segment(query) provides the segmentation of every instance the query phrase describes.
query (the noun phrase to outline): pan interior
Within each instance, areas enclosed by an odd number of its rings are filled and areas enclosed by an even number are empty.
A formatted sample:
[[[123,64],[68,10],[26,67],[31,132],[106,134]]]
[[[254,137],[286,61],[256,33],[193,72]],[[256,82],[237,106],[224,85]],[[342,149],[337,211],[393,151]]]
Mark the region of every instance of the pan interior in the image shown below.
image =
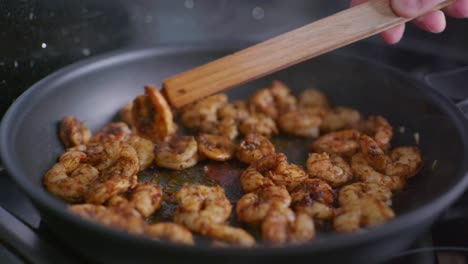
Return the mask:
[[[228,92],[230,100],[248,98],[255,90],[269,85],[273,79],[283,80],[297,96],[304,89],[314,87],[324,91],[335,106],[347,106],[355,108],[366,114],[379,114],[387,117],[394,128],[393,146],[416,145],[415,137],[419,138],[419,145],[424,156],[424,167],[421,173],[410,181],[407,189],[397,195],[393,206],[399,215],[431,202],[436,197],[448,191],[459,182],[463,175],[460,160],[464,158],[464,142],[454,119],[447,108],[429,93],[412,81],[399,75],[380,69],[374,65],[339,55],[326,55],[234,89]],[[185,51],[177,53],[149,53],[144,56],[124,56],[105,63],[87,65],[46,82],[42,82],[24,102],[14,125],[8,133],[10,155],[22,177],[27,177],[43,195],[49,195],[42,186],[42,176],[54,163],[63,150],[57,135],[57,124],[65,115],[74,115],[83,120],[94,132],[112,120],[119,109],[143,91],[143,86],[152,83],[159,84],[167,77],[227,54],[227,51]],[[304,165],[306,152],[301,155],[294,155],[292,161]],[[152,175],[146,174],[141,177],[148,179]],[[197,167],[199,172],[203,173],[203,167]],[[219,183],[220,179],[211,179]]]

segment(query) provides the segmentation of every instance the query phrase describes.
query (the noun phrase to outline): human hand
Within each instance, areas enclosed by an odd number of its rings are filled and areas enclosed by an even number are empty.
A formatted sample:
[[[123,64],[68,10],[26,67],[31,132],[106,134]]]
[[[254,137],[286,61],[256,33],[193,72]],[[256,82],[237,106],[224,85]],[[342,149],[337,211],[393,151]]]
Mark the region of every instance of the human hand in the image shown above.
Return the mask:
[[[441,10],[431,11],[431,9],[444,0],[388,0],[391,2],[391,6],[395,13],[400,16],[410,18],[422,13],[426,14],[413,20],[413,23],[423,30],[434,33],[439,33],[445,30],[446,24],[445,14],[446,15],[457,18],[468,18],[468,0],[458,0],[453,4]],[[394,44],[400,41],[403,36],[405,25],[403,24],[385,31],[381,35],[384,41],[390,44]],[[367,0],[351,0],[351,6],[354,6],[369,1]]]

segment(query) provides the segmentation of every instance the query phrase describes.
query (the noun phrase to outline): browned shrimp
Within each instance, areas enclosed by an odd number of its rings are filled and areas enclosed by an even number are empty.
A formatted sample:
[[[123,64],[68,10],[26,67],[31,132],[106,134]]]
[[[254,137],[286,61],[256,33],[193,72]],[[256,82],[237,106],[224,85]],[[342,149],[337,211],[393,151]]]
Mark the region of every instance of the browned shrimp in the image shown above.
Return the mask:
[[[192,233],[184,227],[178,224],[166,222],[162,222],[160,223],[152,224],[147,226],[145,230],[145,234],[151,238],[157,240],[166,241],[178,244],[193,245],[194,241]]]
[[[218,117],[222,119],[233,119],[237,122],[240,122],[248,118],[250,115],[248,108],[248,104],[246,101],[242,100],[237,100],[231,103],[228,103],[221,107],[218,111]]]
[[[351,129],[357,125],[361,118],[360,112],[354,109],[346,107],[337,107],[331,111],[326,114],[320,127],[321,131],[327,132],[347,129]]]
[[[291,191],[291,195],[292,201],[291,207],[297,212],[304,213],[316,219],[324,220],[329,219],[333,217],[333,205],[335,198],[335,193],[331,187],[326,182],[319,179],[307,179]]]
[[[250,164],[268,155],[275,154],[275,148],[269,139],[261,135],[254,133],[248,133],[245,138],[240,144],[237,150],[236,156],[242,162]]]
[[[342,156],[349,157],[356,153],[359,149],[359,145],[358,141],[360,136],[359,132],[355,130],[345,130],[341,131],[331,132],[327,134],[322,136],[315,141],[312,146],[312,151],[320,153],[325,152],[331,154],[336,154]]]
[[[62,142],[66,148],[74,147],[80,145],[87,144],[91,138],[91,134],[90,130],[86,127],[84,123],[80,121],[76,118],[72,116],[68,116],[63,118],[60,124],[59,136]]]
[[[121,120],[130,126],[132,126],[133,125],[132,114],[133,103],[131,102],[122,107],[121,110],[119,112],[119,116]]]
[[[270,210],[261,226],[262,237],[266,242],[277,245],[288,243],[298,244],[306,242],[314,238],[315,234],[315,228],[313,219],[309,215],[302,213],[295,214],[291,209],[285,208],[287,209],[274,210]]]
[[[315,108],[313,107],[328,108],[329,106],[329,101],[327,97],[320,91],[316,89],[308,89],[303,91],[301,95],[299,97],[299,103],[298,103],[300,108]]]
[[[122,210],[134,210],[138,213],[144,218],[149,216],[161,208],[162,205],[163,193],[161,186],[151,183],[139,183],[136,187],[129,192],[124,194],[118,195],[111,197],[107,203],[108,206],[112,207],[116,207]]]
[[[154,156],[155,158],[154,152],[155,144],[151,141],[142,137],[136,135],[132,135],[128,141],[128,142],[136,151],[138,156],[140,167],[140,171],[144,170],[152,165],[154,161]]]
[[[276,108],[275,101],[274,97],[270,89],[266,88],[259,90],[251,96],[250,100],[249,101],[249,108],[251,113],[260,114],[262,114],[275,120],[278,116],[278,109]]]
[[[368,135],[374,138],[378,145],[384,150],[390,149],[390,143],[393,136],[393,129],[389,122],[384,117],[380,116],[371,116],[366,120],[362,121],[358,126],[359,130]]]
[[[290,111],[286,113],[281,115],[277,121],[281,130],[287,134],[305,137],[319,137],[319,127],[322,122],[322,118],[320,116],[316,115],[314,110],[310,110],[306,108],[298,110],[294,111]]]
[[[241,175],[240,180],[242,187],[243,191],[246,193],[252,192],[260,188],[266,187],[274,185],[273,181],[265,175],[261,173],[261,172],[257,170],[256,166],[252,165],[251,164]]]
[[[219,121],[218,116],[218,110],[226,104],[228,99],[225,94],[218,94],[206,98],[195,103],[185,108],[182,113],[181,120],[185,127],[192,130],[204,133],[210,133],[214,126]]]
[[[100,130],[91,138],[90,142],[97,143],[110,143],[116,141],[121,141],[125,142],[129,140],[130,137],[132,132],[126,123],[122,122],[117,122],[115,123],[110,123]]]
[[[233,227],[225,224],[209,224],[207,228],[206,236],[214,238],[218,245],[221,244],[225,246],[251,247],[255,245],[255,240],[252,235],[240,228]]]
[[[370,165],[374,168],[379,171],[383,171],[387,166],[388,158],[384,152],[380,147],[375,140],[370,137],[366,135],[361,135],[359,142],[361,150]]]
[[[278,134],[278,129],[274,120],[270,117],[260,113],[250,115],[247,119],[246,119],[241,122],[239,126],[239,129],[242,134],[246,135],[250,133],[256,133],[268,137]]]
[[[276,80],[274,80],[271,85],[270,90],[275,102],[275,104],[279,114],[283,114],[291,111],[295,111],[297,108],[297,100],[292,94],[289,88],[283,82]]]
[[[397,176],[408,178],[415,176],[421,169],[423,164],[421,153],[418,147],[399,147],[392,150],[389,156],[389,160],[385,169],[385,173],[388,175]]]
[[[232,159],[234,155],[236,147],[232,140],[227,137],[223,136],[216,135],[202,134],[197,138],[198,144],[198,149],[201,156],[214,160],[220,161],[224,161]]]
[[[372,197],[377,199],[387,204],[391,203],[392,192],[387,187],[377,184],[371,183],[357,182],[359,183],[354,183],[346,186],[341,189],[339,193],[339,202],[341,206],[346,206],[344,205],[350,204],[360,199],[367,197]]]
[[[156,144],[155,151],[155,162],[158,166],[175,170],[182,170],[191,167],[195,166],[198,161],[198,144],[193,136],[173,136],[168,142],[164,142]]]
[[[315,178],[319,178],[328,182],[331,186],[335,187],[339,187],[349,183],[349,182],[353,180],[353,176],[351,168],[348,164],[344,159],[337,155],[330,155],[326,153],[319,154],[317,153],[311,153],[307,161],[307,170],[310,176]]]

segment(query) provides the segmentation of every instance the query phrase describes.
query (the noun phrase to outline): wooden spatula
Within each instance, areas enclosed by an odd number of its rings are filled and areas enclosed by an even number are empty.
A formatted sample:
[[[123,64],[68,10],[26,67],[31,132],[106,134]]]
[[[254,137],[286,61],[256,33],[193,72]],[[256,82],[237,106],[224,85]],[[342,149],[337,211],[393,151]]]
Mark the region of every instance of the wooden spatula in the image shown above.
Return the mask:
[[[371,0],[367,3],[362,4],[286,33],[196,68],[171,77],[163,82],[163,90],[171,105],[177,108],[193,102],[197,100],[242,84],[317,56],[379,33],[397,25],[404,23],[412,19],[397,16],[392,10],[388,0]],[[454,0],[447,0],[436,6],[434,10],[442,8],[454,2]]]

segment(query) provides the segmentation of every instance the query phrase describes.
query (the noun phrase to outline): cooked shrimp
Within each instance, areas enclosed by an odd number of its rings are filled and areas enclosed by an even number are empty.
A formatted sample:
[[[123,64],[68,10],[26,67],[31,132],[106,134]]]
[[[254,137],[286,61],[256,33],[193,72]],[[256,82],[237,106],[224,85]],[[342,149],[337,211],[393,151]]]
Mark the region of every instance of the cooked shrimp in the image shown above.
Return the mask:
[[[119,112],[119,116],[121,120],[130,126],[133,125],[132,114],[133,103],[131,102],[122,107],[121,110]]]
[[[292,201],[291,207],[297,212],[304,213],[316,219],[324,220],[329,219],[333,217],[333,209],[332,207],[336,196],[332,188],[326,182],[319,179],[307,179],[291,191],[291,195]]]
[[[320,127],[321,131],[327,132],[340,130],[353,128],[357,125],[361,118],[360,112],[354,109],[346,107],[337,107],[331,111],[326,114]]]
[[[214,224],[224,224],[231,214],[232,206],[230,202],[226,196],[223,188],[219,186],[211,187],[200,185],[184,185],[175,195],[178,205],[174,215],[174,222],[185,226],[192,231],[206,236],[209,231],[210,226]]]
[[[133,101],[132,118],[138,134],[155,142],[165,141],[177,131],[177,127],[173,120],[173,114],[167,102],[155,86],[145,86],[145,95],[139,96]]]
[[[142,137],[136,135],[132,135],[128,141],[128,142],[136,151],[138,156],[140,167],[140,171],[144,170],[149,167],[153,164],[155,155],[154,154],[154,150],[155,144],[151,141]]]
[[[289,207],[291,203],[291,198],[287,190],[284,186],[271,186],[269,187],[261,188],[254,192],[246,194],[239,199],[236,205],[236,214],[239,221],[246,223],[253,226],[258,226],[266,217],[270,210],[276,210],[285,209]]]
[[[130,137],[132,132],[126,123],[122,122],[118,122],[114,123],[110,123],[100,130],[91,138],[90,142],[97,143],[109,143],[115,141],[120,141],[127,142]]]
[[[326,153],[319,154],[317,153],[313,153],[309,155],[307,162],[307,171],[311,177],[319,178],[328,182],[331,186],[335,187],[339,187],[349,183],[349,182],[353,180],[353,175],[350,167],[344,159],[339,156],[335,155],[330,155]]]
[[[339,232],[354,232],[366,227],[370,227],[382,224],[391,219],[395,216],[392,209],[379,199],[373,197],[367,196],[353,202],[337,209],[333,224],[335,229]]]
[[[319,127],[322,122],[322,118],[307,109],[301,109],[296,111],[290,111],[286,113],[281,115],[278,120],[279,127],[283,132],[287,134],[305,137],[319,137]]]
[[[133,234],[143,234],[146,226],[144,221],[139,214],[132,211],[125,210],[121,210],[118,208],[107,208],[101,205],[87,204],[81,204],[77,205],[73,205],[68,208],[73,213],[88,220],[94,221],[103,225],[121,230],[126,231]]]
[[[351,162],[351,167],[354,173],[361,181],[369,183],[373,183],[385,186],[393,191],[400,190],[404,188],[406,181],[404,177],[394,176],[383,174],[375,170],[369,163],[363,153],[357,153],[352,157]]]
[[[87,144],[91,138],[91,134],[90,130],[86,127],[84,123],[80,121],[76,118],[72,116],[68,116],[63,118],[60,124],[59,136],[62,142],[66,148],[68,148],[80,145]]]
[[[370,137],[366,135],[361,135],[359,142],[361,150],[370,165],[378,171],[383,171],[387,166],[388,158],[384,152],[380,147],[375,140]]]
[[[329,102],[326,96],[320,91],[316,89],[308,89],[304,91],[303,91],[301,95],[299,97],[299,107],[302,108],[319,107],[328,108],[329,106]]]
[[[266,217],[261,226],[262,235],[262,239],[270,243],[278,245],[288,243],[294,243],[294,244],[307,242],[315,237],[315,228],[313,219],[309,215],[302,213],[295,214],[291,209],[285,208],[287,209],[275,210],[271,210]]]
[[[138,183],[138,185],[128,193],[114,196],[108,200],[107,205],[111,207],[116,207],[122,209],[135,210],[144,218],[149,216],[161,208],[163,196],[163,191],[160,185],[150,183]]]
[[[181,120],[185,127],[192,130],[201,132],[205,133],[209,133],[212,128],[212,124],[215,124],[219,121],[217,112],[220,108],[226,104],[228,99],[225,94],[218,94],[206,98],[195,103],[185,108],[181,116]],[[203,127],[207,125],[209,126],[207,128]]]
[[[275,154],[275,148],[269,139],[261,135],[254,133],[248,133],[245,138],[240,144],[237,150],[236,156],[242,162],[250,164],[268,155]]]
[[[251,247],[255,245],[255,240],[252,235],[240,228],[233,227],[225,224],[210,224],[207,228],[206,236],[213,238],[218,244],[222,243],[224,247],[225,246]]]
[[[218,117],[221,119],[233,119],[237,122],[239,122],[244,120],[248,118],[250,114],[248,109],[248,105],[246,101],[241,100],[237,100],[231,103],[228,103],[221,107],[218,111]]]
[[[101,172],[99,178],[91,188],[88,193],[86,200],[87,203],[96,204],[101,204],[107,201],[112,196],[122,193],[135,186],[137,182],[137,174],[139,170],[139,161],[135,149],[126,143],[118,141],[105,145],[106,151],[108,153],[113,157],[114,162]]]
[[[146,235],[153,239],[170,242],[178,244],[193,245],[194,241],[192,234],[189,230],[182,226],[174,223],[159,223],[155,224],[152,224],[146,227],[145,232]]]
[[[274,161],[276,166],[274,170],[268,175],[271,180],[277,185],[282,185],[286,186],[289,191],[294,188],[309,177],[307,174],[300,166],[293,164],[289,163],[287,157],[283,153],[279,153],[274,157]],[[264,159],[267,159],[271,156],[269,156]],[[263,159],[258,162],[261,163]],[[257,163],[257,169],[259,166]]]
[[[367,197],[372,197],[377,199],[387,204],[391,203],[392,192],[387,187],[377,184],[371,183],[357,182],[359,183],[354,183],[346,186],[341,189],[339,193],[339,202],[341,206],[346,206],[344,205],[350,204],[360,199]]]
[[[227,137],[215,135],[203,134],[198,137],[198,149],[200,154],[204,157],[215,160],[220,161],[225,161],[233,158],[235,151],[236,147],[234,143]]]
[[[312,146],[312,151],[320,153],[325,152],[331,154],[335,154],[348,157],[356,153],[359,148],[358,139],[359,141],[360,133],[355,130],[344,130],[342,131],[331,132],[327,134],[322,136],[315,141]]]
[[[239,126],[239,131],[245,135],[251,133],[256,133],[268,137],[278,134],[278,129],[275,122],[272,118],[260,113],[258,114],[254,114],[250,116],[246,119],[241,122]]]
[[[415,176],[419,172],[422,167],[423,162],[419,148],[415,147],[399,147],[392,150],[389,156],[389,160],[385,169],[385,173],[388,175],[397,176],[408,178]]]
[[[249,109],[251,113],[258,114],[262,114],[275,120],[278,116],[278,110],[276,106],[274,97],[270,89],[266,88],[263,89],[259,90],[251,96],[251,97],[249,101]]]
[[[198,161],[198,144],[193,136],[175,136],[168,141],[156,144],[155,151],[155,162],[158,166],[175,170],[182,170],[191,167],[195,166]]]
[[[90,189],[99,176],[99,172],[98,169],[89,164],[86,164],[88,157],[85,152],[71,149],[61,155],[58,163],[55,164],[45,175],[43,182],[49,192],[69,202],[82,202]]]
[[[385,118],[381,116],[371,116],[366,120],[362,121],[358,126],[359,130],[364,133],[374,138],[377,143],[383,150],[387,150],[390,146],[390,142],[393,136],[393,128]]]
[[[275,104],[279,114],[283,114],[291,111],[295,111],[297,107],[297,100],[291,93],[290,89],[283,82],[276,80],[274,80],[271,85],[270,90],[274,98]]]
[[[241,184],[244,192],[247,193],[257,190],[257,189],[269,186],[274,186],[274,184],[272,180],[257,170],[255,166],[251,165],[241,174],[240,179]]]

